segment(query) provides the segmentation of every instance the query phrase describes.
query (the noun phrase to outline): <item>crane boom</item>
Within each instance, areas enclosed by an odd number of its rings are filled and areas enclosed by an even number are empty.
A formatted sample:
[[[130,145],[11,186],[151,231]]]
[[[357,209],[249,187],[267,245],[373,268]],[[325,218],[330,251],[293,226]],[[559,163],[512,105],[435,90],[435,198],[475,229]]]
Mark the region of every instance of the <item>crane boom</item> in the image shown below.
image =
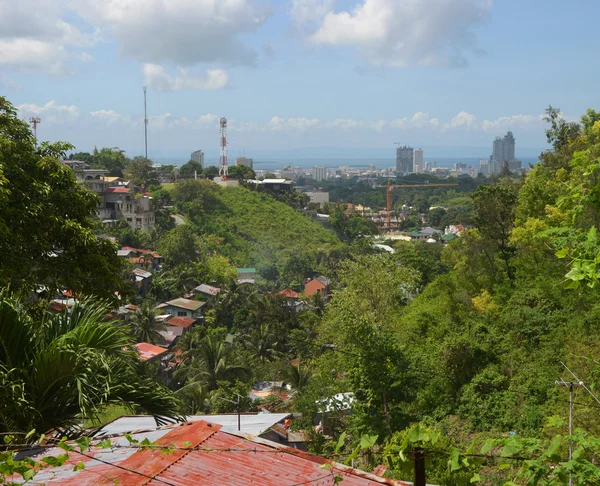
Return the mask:
[[[387,188],[387,195],[386,199],[387,205],[387,227],[388,231],[391,231],[391,211],[392,199],[391,195],[392,189],[396,188],[433,187],[443,187],[458,186],[458,183],[427,183],[407,184],[391,185],[390,180],[388,180],[387,186],[377,185],[372,187],[377,188]]]

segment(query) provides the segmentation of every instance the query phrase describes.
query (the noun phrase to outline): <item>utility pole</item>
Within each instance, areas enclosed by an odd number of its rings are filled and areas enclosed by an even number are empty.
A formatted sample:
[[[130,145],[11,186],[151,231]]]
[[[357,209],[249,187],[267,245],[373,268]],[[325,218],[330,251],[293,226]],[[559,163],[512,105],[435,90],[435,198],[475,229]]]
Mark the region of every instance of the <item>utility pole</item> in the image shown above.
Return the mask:
[[[565,386],[569,387],[570,396],[569,403],[569,437],[570,435],[569,444],[569,461],[573,460],[572,459],[572,455],[573,449],[572,445],[573,425],[573,391],[574,387],[582,386],[581,382],[577,382],[556,381],[555,384],[559,386]],[[569,485],[572,486],[572,477],[570,474]]]
[[[426,486],[425,463],[425,453],[424,449],[420,448],[415,448],[413,452],[414,466],[414,486]]]
[[[144,117],[145,139],[145,158],[148,159],[148,152],[147,131],[148,124],[147,111],[147,88],[145,87],[143,88],[144,96],[144,111],[145,117]]]
[[[35,140],[35,145],[37,149],[37,125],[41,123],[41,119],[38,117],[31,117],[29,120],[30,123],[33,127],[34,134]]]
[[[237,401],[235,401],[220,397],[217,397],[221,400],[229,402],[236,405],[237,414],[238,430],[239,431],[241,431],[241,395],[240,395],[236,393],[237,397]]]

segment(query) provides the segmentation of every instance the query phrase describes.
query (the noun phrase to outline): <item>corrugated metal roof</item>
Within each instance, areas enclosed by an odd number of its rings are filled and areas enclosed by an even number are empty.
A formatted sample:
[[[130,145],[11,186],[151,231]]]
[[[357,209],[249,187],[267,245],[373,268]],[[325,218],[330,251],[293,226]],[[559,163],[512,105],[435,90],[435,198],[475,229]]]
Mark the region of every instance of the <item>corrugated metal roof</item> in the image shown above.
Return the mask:
[[[202,302],[183,298],[178,298],[173,300],[165,302],[170,306],[182,308],[194,311],[200,309],[206,303]]]
[[[143,342],[144,343],[138,343],[134,345],[134,346],[140,355],[140,360],[145,361],[164,353],[167,352],[167,349],[147,343]]]
[[[216,287],[211,286],[206,284],[202,284],[198,286],[193,289],[197,292],[215,296],[220,293],[221,289]]]
[[[237,273],[256,273],[256,268],[236,268]]]
[[[155,428],[156,424],[153,416],[125,416],[116,419],[104,426],[95,436],[98,437],[121,434],[128,432],[134,432],[140,430],[146,430]],[[288,413],[249,413],[240,415],[241,432],[249,434],[253,436],[258,436],[267,430],[275,424],[281,422],[291,415]],[[237,414],[222,414],[218,415],[197,415],[187,416],[186,421],[195,422],[202,420],[216,424],[221,425],[224,432],[229,432],[234,433],[238,431],[237,426]]]
[[[37,474],[30,483],[86,486],[123,484],[128,486],[166,484],[175,486],[218,485],[235,485],[288,486],[300,484],[331,485],[335,476],[340,475],[345,486],[362,486],[379,484],[405,486],[403,482],[382,478],[288,447],[262,439],[239,434],[230,434],[221,430],[221,426],[203,421],[186,423],[134,435],[135,439],[140,440],[146,437],[160,447],[176,446],[175,450],[165,453],[159,449],[136,450],[119,438],[110,439],[113,444],[123,444],[122,448],[107,449],[91,448],[86,457],[76,452],[69,452],[69,461],[60,467],[46,469]],[[64,451],[57,448],[46,451],[44,455],[58,455]],[[82,460],[86,463],[84,470],[74,471],[73,467]],[[331,468],[321,469],[322,464],[330,464]]]
[[[151,273],[139,268],[134,268],[133,271],[134,274],[143,278],[148,278],[152,277],[152,273]]]
[[[166,325],[171,326],[186,328],[190,327],[190,326],[196,322],[196,319],[190,318],[181,317],[175,316],[177,317],[172,317],[165,322]]]
[[[105,191],[107,193],[129,193],[130,191],[130,189],[126,187],[108,187],[110,188],[106,188]]]

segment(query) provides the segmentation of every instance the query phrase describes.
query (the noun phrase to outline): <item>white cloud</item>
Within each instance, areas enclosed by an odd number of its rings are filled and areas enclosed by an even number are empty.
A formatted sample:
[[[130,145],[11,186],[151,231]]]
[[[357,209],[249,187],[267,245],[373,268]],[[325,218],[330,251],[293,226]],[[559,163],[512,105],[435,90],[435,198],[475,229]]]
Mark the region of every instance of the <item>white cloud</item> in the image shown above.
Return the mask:
[[[480,53],[472,27],[480,23],[491,8],[491,0],[363,0],[352,9],[336,12],[331,7],[330,2],[309,0],[299,0],[295,3],[308,7],[292,9],[298,22],[314,21],[314,16],[320,14],[322,18],[317,29],[308,37],[311,42],[324,45],[356,47],[364,57],[374,64],[380,65],[405,66],[413,64],[443,66],[463,66],[467,64],[466,52]]]
[[[107,125],[111,125],[119,123],[131,124],[133,121],[132,117],[128,115],[123,115],[113,110],[100,110],[89,113],[93,118]]]
[[[306,31],[312,28],[316,28],[319,22],[321,22],[328,13],[332,11],[334,4],[334,0],[292,0],[292,4],[290,14],[292,20],[297,28],[302,32]]]
[[[158,64],[191,65],[202,62],[223,61],[242,64],[254,64],[256,53],[244,45],[239,38],[240,34],[254,32],[263,24],[270,13],[255,0],[69,0],[70,6],[81,16],[92,24],[100,26],[104,32],[109,33],[117,39],[122,53],[143,62]]]
[[[482,123],[482,130],[489,132],[495,132],[516,129],[522,129],[539,128],[543,123],[541,118],[543,115],[536,116],[520,114],[521,115],[504,116],[494,120],[484,120]]]
[[[295,118],[291,118],[287,119],[275,116],[264,126],[263,130],[270,130],[276,132],[284,131],[301,132],[305,131],[311,128],[319,127],[319,119]]]
[[[363,128],[364,129],[369,129],[377,131],[382,131],[388,122],[381,120],[377,121],[346,119],[339,118],[325,125],[328,128],[339,128],[346,131]]]
[[[64,7],[64,2],[56,0],[0,0],[0,64],[17,70],[28,71],[40,71],[55,75],[61,75],[69,72],[64,63],[71,58],[77,58],[84,54],[77,51],[83,47],[90,46],[95,42],[94,35],[82,30],[73,24],[66,22],[64,18],[68,13]]]
[[[476,121],[476,117],[472,114],[465,111],[460,111],[457,115],[453,117],[451,121],[443,126],[444,129],[451,129],[462,128],[469,129],[478,128]]]
[[[404,130],[416,128],[420,129],[428,127],[432,128],[436,128],[440,123],[438,119],[430,117],[429,113],[421,112],[417,112],[410,118],[406,117],[392,121],[391,124],[392,127],[397,129]]]
[[[38,116],[42,119],[42,123],[67,124],[74,122],[80,117],[80,111],[78,107],[74,105],[60,105],[55,102],[57,101],[52,100],[44,105],[28,104],[22,104],[17,107],[20,117],[25,119],[34,116]]]
[[[229,84],[229,76],[227,72],[221,69],[213,69],[209,70],[202,76],[192,75],[186,70],[181,69],[178,76],[172,76],[166,73],[162,66],[154,64],[145,64],[143,68],[144,78],[145,84],[160,92],[168,92],[184,90],[216,90],[226,88]]]

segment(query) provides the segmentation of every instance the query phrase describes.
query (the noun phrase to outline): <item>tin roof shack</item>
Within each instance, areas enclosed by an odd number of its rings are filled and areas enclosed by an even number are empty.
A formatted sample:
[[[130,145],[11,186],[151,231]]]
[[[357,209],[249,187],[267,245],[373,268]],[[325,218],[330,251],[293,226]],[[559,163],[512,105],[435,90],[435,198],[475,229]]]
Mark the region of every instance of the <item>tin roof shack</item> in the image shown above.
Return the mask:
[[[169,314],[175,317],[184,317],[198,319],[202,317],[201,309],[206,304],[203,302],[182,298],[178,298],[159,305],[155,308],[160,311],[161,314]]]
[[[237,284],[247,283],[254,284],[256,275],[257,272],[255,268],[237,268]]]
[[[141,448],[134,446],[123,436],[114,436],[109,438],[112,448],[102,448],[95,440],[83,457],[79,450],[68,452],[68,459],[63,465],[41,469],[33,479],[36,483],[84,486],[121,484],[132,485],[163,483],[182,486],[240,484],[259,484],[263,486],[285,486],[322,483],[333,484],[339,476],[345,486],[373,486],[377,485],[408,486],[405,482],[383,478],[295,449],[244,434],[225,432],[222,426],[201,420],[135,432],[132,437],[136,441],[147,439],[157,447]],[[38,461],[45,457],[55,457],[66,452],[58,447],[45,450],[33,458]],[[76,467],[82,460],[85,464],[83,469]],[[167,453],[163,448],[174,448]]]
[[[217,298],[221,290],[220,288],[208,285],[209,284],[201,284],[193,289],[194,293],[203,295],[209,298]]]

